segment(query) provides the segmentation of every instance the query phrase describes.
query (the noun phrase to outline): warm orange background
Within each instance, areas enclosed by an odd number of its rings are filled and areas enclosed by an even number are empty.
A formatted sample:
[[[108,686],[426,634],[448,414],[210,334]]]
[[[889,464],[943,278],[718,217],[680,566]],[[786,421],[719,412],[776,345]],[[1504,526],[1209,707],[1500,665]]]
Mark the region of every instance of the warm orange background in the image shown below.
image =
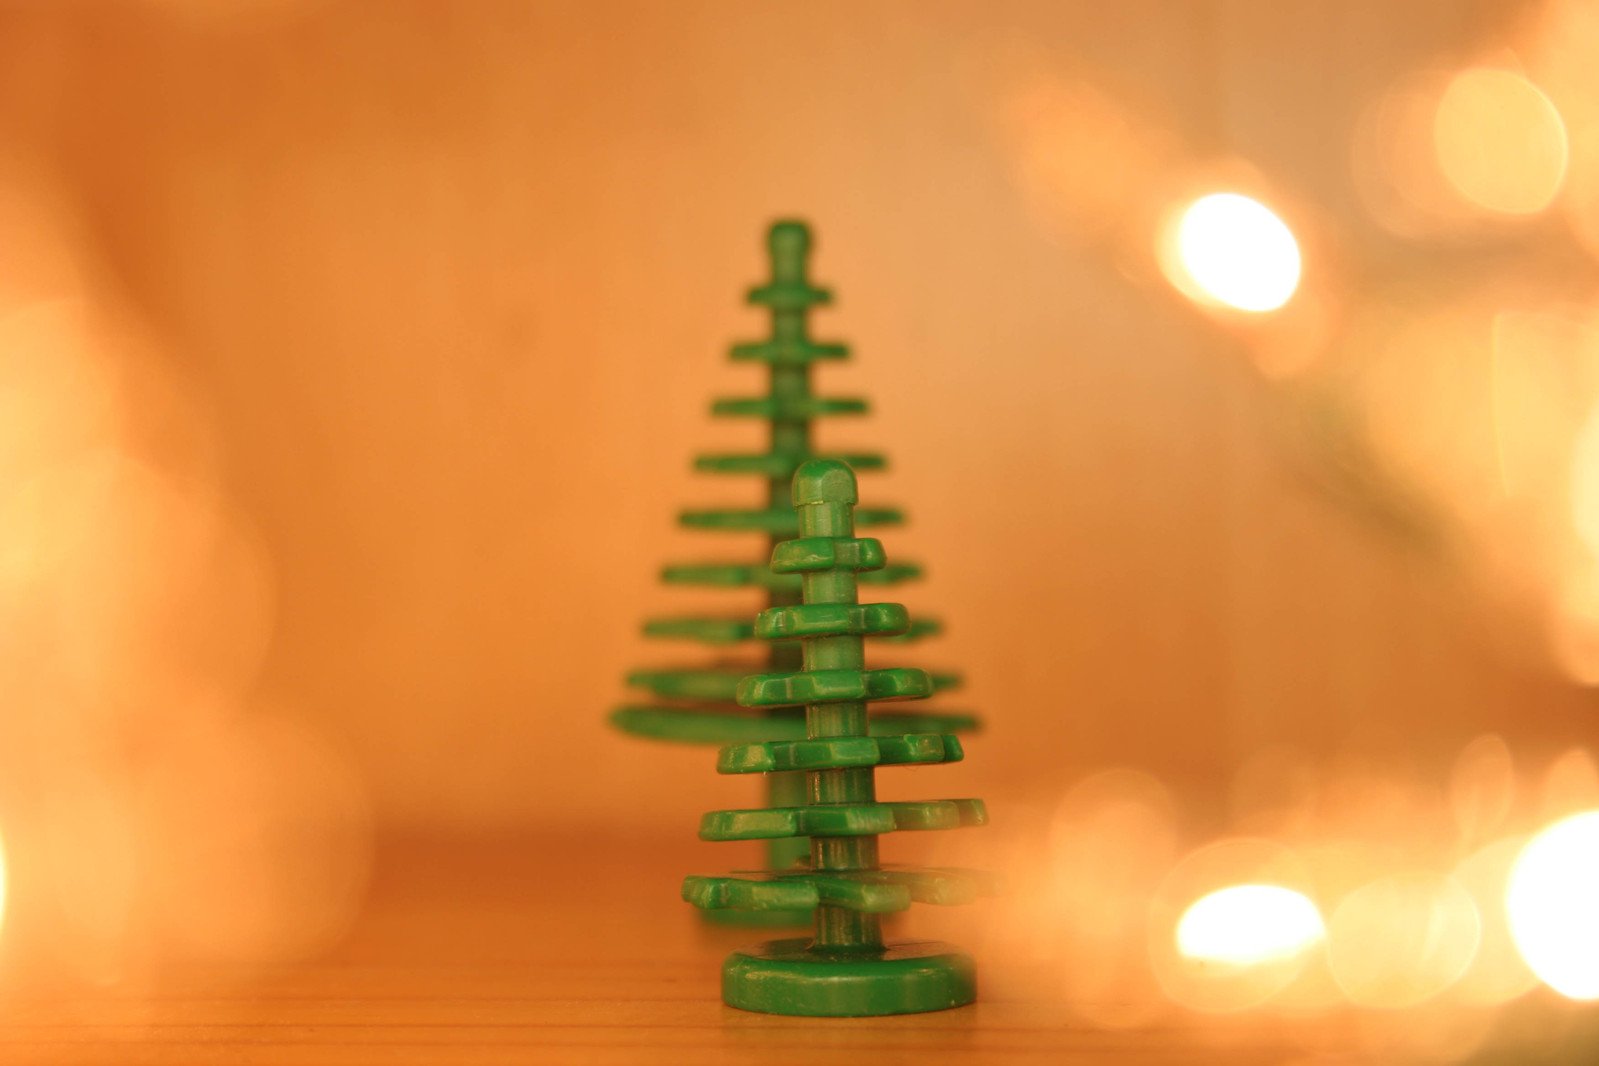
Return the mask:
[[[352,761],[384,824],[441,828],[604,823],[687,835],[701,809],[743,803],[748,788],[713,775],[710,752],[624,739],[603,725],[628,667],[696,657],[634,636],[645,613],[739,599],[668,593],[653,578],[665,560],[738,552],[739,541],[674,531],[677,508],[753,499],[755,485],[689,473],[694,452],[753,444],[752,427],[707,419],[710,397],[752,393],[759,371],[729,365],[723,348],[762,327],[737,299],[763,270],[759,234],[772,217],[796,213],[818,226],[817,276],[840,296],[818,331],[856,346],[850,366],[820,371],[826,391],[871,397],[873,418],[827,425],[824,440],[884,448],[893,468],[866,483],[870,499],[904,506],[912,524],[884,535],[891,556],[926,562],[931,576],[904,599],[947,620],[950,634],[917,660],[966,672],[961,698],[991,723],[963,766],[900,777],[894,791],[1050,802],[1084,770],[1122,763],[1153,770],[1199,807],[1220,804],[1232,773],[1271,743],[1444,764],[1471,736],[1493,729],[1553,750],[1591,733],[1591,697],[1518,648],[1446,556],[1400,539],[1339,499],[1281,440],[1278,395],[1231,342],[1106,248],[1049,218],[1029,184],[1013,120],[1027,78],[1091,76],[1141,114],[1156,116],[1199,154],[1243,154],[1321,210],[1325,227],[1353,249],[1377,239],[1354,205],[1346,150],[1360,106],[1408,66],[1466,47],[1515,12],[1496,3],[444,3],[152,2],[0,6],[0,114],[10,176],[53,210],[101,304],[139,327],[142,353],[208,435],[202,473],[232,515],[253,531],[273,611],[260,656],[237,680],[243,703],[291,709]],[[167,400],[133,416],[159,458]],[[232,592],[216,583],[217,604],[182,624],[226,627]]]

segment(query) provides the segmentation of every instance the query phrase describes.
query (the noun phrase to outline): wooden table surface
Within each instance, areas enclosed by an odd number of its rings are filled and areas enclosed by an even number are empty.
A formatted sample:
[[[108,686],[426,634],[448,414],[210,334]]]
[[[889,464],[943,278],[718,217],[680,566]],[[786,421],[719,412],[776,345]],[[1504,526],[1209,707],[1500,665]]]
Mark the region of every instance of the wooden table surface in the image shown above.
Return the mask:
[[[0,988],[0,1062],[21,1064],[260,1063],[810,1063],[1320,1063],[1370,1061],[1330,1051],[1325,1038],[1313,1056],[1303,1032],[1257,1018],[1214,1019],[1176,1014],[1157,1026],[1119,1032],[1087,1025],[1038,971],[979,955],[983,993],[975,1006],[935,1014],[864,1020],[779,1018],[736,1011],[718,1001],[718,966],[728,949],[760,935],[704,925],[675,895],[684,848],[536,839],[452,843],[403,841],[381,848],[370,901],[339,948],[320,959],[272,970],[176,969],[142,981],[97,988],[10,982]]]

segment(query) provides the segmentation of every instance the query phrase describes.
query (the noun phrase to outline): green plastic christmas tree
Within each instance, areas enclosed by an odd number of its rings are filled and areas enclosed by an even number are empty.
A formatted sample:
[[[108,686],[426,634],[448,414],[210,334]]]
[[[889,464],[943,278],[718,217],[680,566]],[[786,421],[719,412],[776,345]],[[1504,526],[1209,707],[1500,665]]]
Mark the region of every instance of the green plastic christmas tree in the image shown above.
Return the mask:
[[[803,463],[792,481],[799,537],[775,546],[771,570],[802,578],[801,603],[768,608],[755,619],[755,635],[801,648],[801,669],[746,677],[737,685],[737,703],[754,708],[804,705],[805,739],[736,744],[722,749],[717,768],[724,773],[804,773],[804,801],[791,806],[710,812],[701,820],[700,837],[713,840],[808,839],[809,862],[800,868],[724,877],[690,876],[684,881],[683,897],[701,908],[814,909],[815,937],[780,940],[731,955],[723,969],[723,999],[731,1006],[769,1013],[828,1016],[862,1016],[938,1010],[970,1003],[975,996],[975,970],[969,957],[934,942],[884,943],[880,915],[909,908],[910,902],[963,903],[987,889],[983,876],[967,871],[884,867],[879,864],[878,835],[898,830],[955,828],[987,821],[982,801],[971,799],[880,803],[875,796],[875,766],[952,762],[963,757],[959,740],[948,733],[871,734],[868,701],[926,698],[935,689],[931,677],[915,668],[866,669],[864,637],[907,632],[912,621],[899,603],[858,603],[858,574],[880,571],[887,564],[880,541],[855,537],[856,480],[848,465],[832,459]]]
[[[802,463],[818,456],[812,437],[816,418],[864,413],[868,405],[861,399],[819,397],[812,392],[812,367],[817,361],[846,359],[847,346],[810,338],[810,309],[831,302],[831,293],[812,284],[806,273],[811,241],[809,229],[801,222],[779,221],[768,230],[771,280],[749,291],[747,301],[771,312],[770,335],[766,340],[733,345],[732,359],[766,364],[769,378],[766,396],[717,400],[712,415],[762,419],[770,429],[766,452],[701,455],[694,465],[707,473],[757,475],[766,481],[763,507],[684,511],[678,521],[692,529],[767,534],[767,551],[797,531],[796,515],[788,499],[791,478]],[[768,647],[764,659],[722,660],[691,668],[638,670],[628,676],[629,684],[648,690],[657,702],[619,707],[611,721],[627,733],[663,740],[717,744],[800,739],[806,730],[803,712],[798,706],[765,706],[753,713],[734,704],[739,678],[758,670],[791,671],[800,666],[799,649],[790,643]],[[764,606],[779,607],[800,603],[801,583],[798,575],[772,572],[764,559],[667,565],[661,576],[669,584],[753,589],[764,594]],[[743,615],[656,618],[644,623],[647,636],[727,648],[754,641],[753,610]],[[872,729],[889,733],[928,731],[961,732],[976,727],[970,716],[932,714],[911,716],[882,715]],[[802,776],[794,772],[768,774],[766,800],[773,807],[790,807],[804,800]],[[767,863],[773,870],[788,867],[806,858],[805,843],[781,840],[769,844]],[[808,913],[765,910],[742,915],[730,911],[724,919],[772,924],[799,924],[809,920]],[[891,585],[920,576],[918,567],[898,564],[866,575],[877,584]],[[862,526],[885,526],[902,522],[900,511],[884,508],[862,508],[855,517]],[[881,469],[885,462],[879,454],[835,455],[861,470]],[[891,639],[914,640],[936,633],[938,624],[924,620]],[[941,689],[957,682],[952,675],[934,675],[934,686]]]

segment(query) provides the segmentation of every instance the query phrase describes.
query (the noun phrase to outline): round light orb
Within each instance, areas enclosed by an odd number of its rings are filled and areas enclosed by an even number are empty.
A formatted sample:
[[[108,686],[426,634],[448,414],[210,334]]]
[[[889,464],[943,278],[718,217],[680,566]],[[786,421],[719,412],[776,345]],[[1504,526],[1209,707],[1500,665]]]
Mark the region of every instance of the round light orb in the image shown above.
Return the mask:
[[[1282,219],[1262,203],[1244,195],[1224,192],[1206,195],[1194,201],[1178,217],[1171,239],[1172,253],[1163,257],[1169,279],[1183,292],[1199,302],[1255,313],[1271,312],[1286,304],[1298,288],[1302,267],[1299,243]]]
[[[1248,966],[1294,957],[1324,938],[1325,930],[1320,911],[1308,897],[1291,889],[1271,884],[1239,884],[1216,890],[1195,901],[1182,915],[1175,931],[1176,949],[1186,958]]]
[[[1535,215],[1549,206],[1562,186],[1569,162],[1569,140],[1564,120],[1547,95],[1523,75],[1511,70],[1477,67],[1458,73],[1444,90],[1433,119],[1433,146],[1439,168],[1449,183],[1464,200],[1484,211],[1507,215]]]
[[[1525,962],[1544,983],[1562,995],[1575,1000],[1599,1000],[1599,810],[1591,810],[1562,819],[1537,834],[1520,853],[1509,875],[1506,903],[1512,937]]]

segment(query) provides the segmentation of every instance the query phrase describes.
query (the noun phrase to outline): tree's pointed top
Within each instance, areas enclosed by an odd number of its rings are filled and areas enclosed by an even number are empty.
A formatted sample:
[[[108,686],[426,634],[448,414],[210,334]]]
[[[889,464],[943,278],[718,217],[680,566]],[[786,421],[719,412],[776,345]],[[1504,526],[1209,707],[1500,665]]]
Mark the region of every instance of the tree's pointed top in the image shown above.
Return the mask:
[[[858,502],[856,475],[846,463],[833,459],[810,459],[803,463],[795,473],[792,489],[792,499],[796,508],[818,504],[841,503],[854,504]]]
[[[768,245],[774,256],[786,250],[796,251],[802,254],[808,251],[812,240],[810,227],[805,221],[796,219],[782,219],[772,222],[768,232]]]
[[[767,245],[771,259],[774,280],[801,280],[805,277],[806,261],[810,251],[812,240],[810,228],[804,221],[788,219],[775,221],[768,230]]]

